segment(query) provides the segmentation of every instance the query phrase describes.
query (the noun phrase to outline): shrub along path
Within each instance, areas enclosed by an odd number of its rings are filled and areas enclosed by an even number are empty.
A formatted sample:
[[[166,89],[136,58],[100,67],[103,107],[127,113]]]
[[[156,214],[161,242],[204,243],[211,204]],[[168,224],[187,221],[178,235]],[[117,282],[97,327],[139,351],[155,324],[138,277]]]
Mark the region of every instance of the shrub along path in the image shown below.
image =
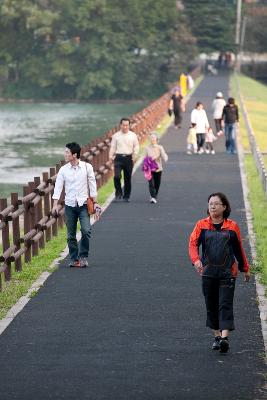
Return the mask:
[[[9,326],[0,337],[0,400],[20,399],[56,400],[60,399],[165,400],[169,399],[190,400],[247,400],[264,398],[264,376],[266,369],[264,362],[264,350],[254,280],[245,286],[240,275],[237,287],[235,300],[236,330],[231,337],[231,351],[225,356],[211,350],[212,337],[205,325],[205,313],[200,280],[190,263],[187,250],[188,237],[196,221],[206,215],[207,197],[210,192],[221,190],[228,195],[233,209],[232,216],[240,224],[248,254],[249,249],[238,157],[225,154],[222,138],[215,143],[216,155],[189,156],[185,154],[186,138],[190,112],[197,100],[203,101],[209,109],[216,92],[220,89],[227,97],[228,77],[205,77],[189,101],[181,132],[170,127],[162,142],[169,155],[169,161],[165,167],[158,204],[152,206],[148,201],[149,197],[146,183],[139,168],[133,179],[133,191],[130,203],[112,203],[99,222],[95,225],[89,268],[83,270],[67,269],[67,259]]]

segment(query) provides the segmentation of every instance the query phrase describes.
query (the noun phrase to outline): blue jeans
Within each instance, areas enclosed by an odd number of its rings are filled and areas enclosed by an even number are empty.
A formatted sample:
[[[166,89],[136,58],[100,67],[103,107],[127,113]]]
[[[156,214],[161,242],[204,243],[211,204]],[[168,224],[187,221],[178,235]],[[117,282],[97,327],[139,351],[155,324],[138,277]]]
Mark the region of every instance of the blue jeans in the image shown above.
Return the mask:
[[[87,204],[83,204],[85,205],[72,207],[65,205],[65,213],[67,229],[67,242],[68,244],[70,257],[72,261],[78,260],[80,257],[87,258],[89,253],[89,243],[91,235],[91,229],[90,218],[87,211]],[[80,250],[79,252],[76,236],[78,219],[79,219],[81,228],[81,233]]]
[[[236,152],[235,137],[236,139],[236,130],[235,123],[225,123],[224,129],[225,133],[225,142],[226,150],[228,153],[235,154]]]

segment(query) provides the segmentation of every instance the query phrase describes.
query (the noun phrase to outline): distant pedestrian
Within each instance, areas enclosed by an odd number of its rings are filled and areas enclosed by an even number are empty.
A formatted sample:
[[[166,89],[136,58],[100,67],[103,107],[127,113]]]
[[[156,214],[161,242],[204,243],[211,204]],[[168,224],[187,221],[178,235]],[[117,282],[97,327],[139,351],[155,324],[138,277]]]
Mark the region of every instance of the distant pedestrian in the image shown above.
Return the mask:
[[[163,146],[158,143],[158,137],[156,133],[150,133],[150,143],[147,147],[145,151],[145,156],[151,158],[157,165],[157,169],[151,172],[151,178],[148,180],[150,196],[151,196],[150,201],[153,205],[157,203],[157,198],[161,182],[162,172],[163,168],[162,161],[167,162],[168,156],[163,147]]]
[[[198,221],[194,228],[189,241],[189,253],[192,263],[198,272],[202,277],[202,288],[206,305],[207,315],[206,326],[212,329],[214,334],[213,350],[218,350],[222,353],[226,353],[229,348],[229,332],[235,329],[234,325],[233,304],[236,278],[239,271],[244,272],[244,278],[246,282],[250,279],[249,265],[243,247],[240,231],[237,223],[229,218],[231,211],[230,203],[227,198],[223,193],[217,192],[209,195],[208,200],[208,217]],[[199,253],[199,247],[202,248],[201,257]]]
[[[73,142],[66,144],[65,153],[64,152],[66,164],[61,167],[57,175],[53,197],[53,203],[52,214],[58,214],[60,205],[58,203],[64,186],[65,188],[65,215],[67,230],[67,241],[69,249],[69,254],[71,260],[69,266],[74,267],[83,268],[88,266],[89,244],[91,233],[90,219],[87,208],[87,198],[89,197],[88,188],[90,192],[90,197],[94,200],[94,209],[101,210],[97,202],[97,192],[95,176],[92,165],[80,160],[80,155],[81,149],[79,143]],[[77,223],[79,219],[81,230],[81,236],[80,247],[79,249],[76,236],[77,230]]]
[[[181,127],[182,119],[182,113],[185,112],[185,105],[183,97],[180,92],[179,88],[177,86],[174,90],[174,92],[170,100],[169,106],[169,110],[171,110],[174,114],[174,124],[177,129]]]
[[[224,100],[222,92],[217,92],[216,97],[213,101],[212,104],[213,117],[214,119],[216,130],[216,134],[219,136],[223,134],[222,129],[222,117],[223,109],[226,104],[226,101]]]
[[[226,150],[228,154],[236,154],[236,126],[239,121],[239,115],[238,108],[235,102],[234,98],[230,97],[228,100],[227,104],[224,106],[222,116],[224,122],[225,142]]]
[[[197,101],[195,109],[191,112],[191,123],[192,123],[196,124],[197,140],[197,144],[198,154],[200,154],[204,153],[205,134],[207,130],[209,127],[209,123],[206,112],[202,103]]]
[[[120,200],[122,197],[125,202],[128,202],[131,194],[131,180],[133,165],[137,158],[139,150],[139,144],[138,139],[136,134],[130,130],[130,120],[127,118],[122,118],[120,122],[120,130],[114,134],[113,134],[110,148],[109,157],[114,163],[114,183],[116,200]],[[124,178],[124,193],[122,192],[121,179],[121,175],[123,170]]]
[[[211,154],[214,155],[215,153],[215,151],[213,147],[213,142],[217,139],[213,133],[212,129],[210,128],[208,128],[205,137],[205,145],[206,149],[205,150],[207,154]]]
[[[197,153],[197,139],[196,124],[192,122],[188,132],[187,139],[187,154],[190,155],[193,153]]]

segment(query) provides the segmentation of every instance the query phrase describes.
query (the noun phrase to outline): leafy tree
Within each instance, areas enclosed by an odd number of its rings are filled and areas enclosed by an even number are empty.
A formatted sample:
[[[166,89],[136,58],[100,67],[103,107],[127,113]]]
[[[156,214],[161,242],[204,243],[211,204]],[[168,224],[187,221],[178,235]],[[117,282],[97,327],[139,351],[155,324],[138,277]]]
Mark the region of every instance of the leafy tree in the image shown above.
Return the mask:
[[[186,67],[196,52],[195,41],[188,28],[186,17],[178,8],[176,0],[136,0],[132,1],[116,0],[19,0],[2,0],[0,11],[1,36],[0,43],[0,63],[16,73],[12,80],[16,82],[6,88],[14,90],[17,96],[54,97],[60,98],[65,97],[85,99],[94,98],[131,97],[152,97],[164,91],[168,83],[177,79],[178,72]]]
[[[231,51],[235,51],[235,29],[236,7],[235,1],[231,0],[222,0],[218,1],[210,0],[186,0],[184,2],[185,12],[188,18],[192,33],[197,39],[197,45],[200,51],[208,53],[219,50]]]

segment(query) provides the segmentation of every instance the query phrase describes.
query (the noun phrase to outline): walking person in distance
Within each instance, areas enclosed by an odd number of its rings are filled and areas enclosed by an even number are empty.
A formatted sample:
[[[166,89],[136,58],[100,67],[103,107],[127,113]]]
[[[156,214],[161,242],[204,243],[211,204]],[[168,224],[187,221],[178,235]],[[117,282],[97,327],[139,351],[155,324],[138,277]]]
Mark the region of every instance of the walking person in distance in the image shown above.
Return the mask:
[[[239,121],[239,113],[238,108],[235,102],[234,98],[230,97],[227,103],[223,109],[222,117],[224,122],[225,142],[226,150],[228,154],[236,154],[236,127]]]
[[[167,163],[168,157],[162,145],[158,144],[158,137],[156,133],[150,133],[150,143],[147,147],[145,151],[145,156],[150,158],[157,163],[157,169],[151,172],[151,178],[148,180],[150,196],[151,196],[150,203],[155,204],[157,203],[157,198],[161,182],[162,172],[163,169],[162,160]]]
[[[92,165],[80,160],[81,147],[77,142],[67,143],[64,153],[66,164],[61,167],[57,175],[53,197],[53,203],[52,214],[58,214],[60,205],[58,203],[64,186],[65,188],[65,215],[67,230],[67,241],[69,249],[69,254],[71,260],[69,266],[72,267],[83,268],[88,266],[88,260],[91,231],[90,219],[87,208],[88,186],[89,185],[90,196],[93,200],[95,209],[101,209],[97,202],[97,190],[95,176]],[[78,245],[76,236],[77,232],[77,223],[79,219],[81,230],[81,235],[80,248]]]
[[[227,353],[229,346],[229,332],[235,329],[234,323],[233,304],[236,278],[239,271],[243,272],[245,281],[250,279],[249,265],[243,248],[240,230],[236,222],[229,218],[231,211],[230,203],[227,198],[223,193],[218,192],[210,194],[208,198],[208,217],[200,220],[196,224],[189,240],[189,253],[192,263],[198,272],[202,277],[202,289],[205,300],[207,315],[206,326],[213,330],[214,335],[213,350],[218,350],[222,353]],[[202,247],[202,255],[199,254],[199,247]]]
[[[130,120],[127,118],[122,118],[120,122],[120,130],[113,135],[110,148],[109,155],[110,160],[114,161],[114,180],[115,194],[116,200],[120,200],[122,197],[125,202],[128,202],[131,194],[131,180],[133,165],[137,158],[139,150],[139,144],[138,139],[136,134],[130,130]],[[121,177],[122,171],[124,176],[124,193],[122,190],[121,181]]]
[[[170,113],[173,112],[174,114],[174,125],[176,129],[181,128],[182,118],[182,113],[185,112],[185,103],[183,98],[178,87],[176,87],[172,96],[170,100],[169,107]]]
[[[216,134],[219,136],[223,134],[222,127],[222,119],[223,109],[226,104],[225,100],[224,100],[222,92],[217,92],[216,97],[213,101],[212,104],[212,108],[214,121],[216,130]]]
[[[197,102],[195,107],[196,108],[192,110],[191,115],[191,124],[195,124],[196,127],[197,145],[198,154],[203,154],[204,152],[205,134],[207,130],[209,127],[209,123],[206,112],[202,103],[201,102]]]

